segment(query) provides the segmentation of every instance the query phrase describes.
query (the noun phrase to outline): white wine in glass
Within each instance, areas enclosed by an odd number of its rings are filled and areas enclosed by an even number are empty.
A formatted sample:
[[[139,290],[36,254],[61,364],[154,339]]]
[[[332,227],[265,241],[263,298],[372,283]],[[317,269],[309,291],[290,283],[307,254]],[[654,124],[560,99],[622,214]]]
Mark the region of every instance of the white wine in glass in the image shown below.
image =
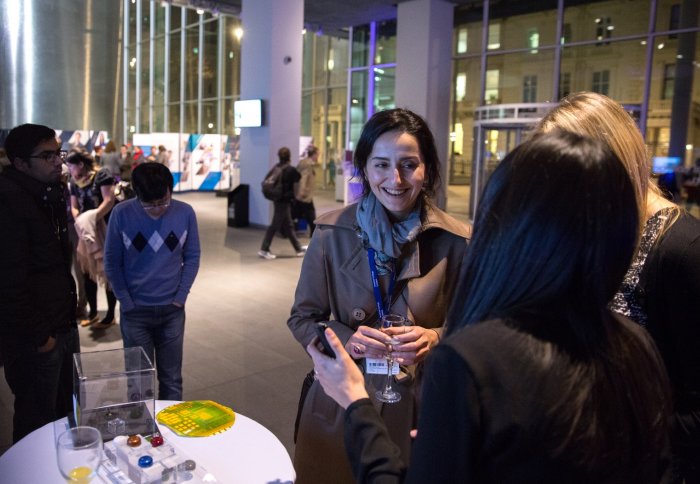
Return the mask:
[[[401,394],[392,389],[392,380],[393,378],[392,371],[394,363],[393,355],[391,346],[399,343],[397,339],[392,338],[388,344],[387,361],[387,373],[386,382],[383,390],[376,391],[375,396],[379,401],[386,403],[395,403],[401,400]],[[385,330],[389,328],[405,326],[411,324],[408,319],[400,315],[391,313],[383,316],[380,320],[380,329]]]
[[[100,432],[95,427],[79,426],[67,430],[60,435],[56,443],[58,467],[64,478],[69,482],[83,484],[89,483],[95,476],[102,459],[102,438]]]

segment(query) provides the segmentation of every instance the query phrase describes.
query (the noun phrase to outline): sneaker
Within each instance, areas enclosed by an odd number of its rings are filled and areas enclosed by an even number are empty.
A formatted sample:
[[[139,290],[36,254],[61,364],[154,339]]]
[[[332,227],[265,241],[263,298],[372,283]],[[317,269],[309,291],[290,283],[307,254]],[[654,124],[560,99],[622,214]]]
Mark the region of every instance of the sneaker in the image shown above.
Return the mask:
[[[263,258],[267,260],[271,260],[276,259],[276,255],[275,255],[268,251],[259,250],[257,253],[259,257]]]
[[[301,250],[297,252],[296,253],[296,257],[302,257],[305,255],[307,248],[307,246],[301,246]]]

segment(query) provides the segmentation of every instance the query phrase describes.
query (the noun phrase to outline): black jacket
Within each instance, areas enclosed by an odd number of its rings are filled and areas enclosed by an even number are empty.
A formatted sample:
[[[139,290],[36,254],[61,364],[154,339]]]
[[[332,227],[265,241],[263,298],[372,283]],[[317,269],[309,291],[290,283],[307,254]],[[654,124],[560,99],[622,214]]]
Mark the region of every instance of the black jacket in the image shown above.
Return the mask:
[[[281,202],[291,202],[295,198],[294,193],[294,187],[296,183],[300,180],[301,176],[297,169],[290,164],[282,165],[283,171],[282,176],[283,194]]]
[[[63,184],[46,185],[12,168],[6,168],[0,175],[0,297],[0,343],[7,354],[20,348],[36,348],[44,344],[50,336],[66,331],[75,325],[76,292],[71,270],[72,249],[68,238],[66,202]]]

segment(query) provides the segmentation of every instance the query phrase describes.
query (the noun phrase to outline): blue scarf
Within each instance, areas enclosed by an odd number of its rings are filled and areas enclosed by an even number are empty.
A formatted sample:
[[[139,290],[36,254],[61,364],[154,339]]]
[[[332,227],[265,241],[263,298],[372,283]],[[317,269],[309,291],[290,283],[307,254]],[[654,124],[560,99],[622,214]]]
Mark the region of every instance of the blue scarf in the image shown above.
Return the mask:
[[[376,198],[371,191],[369,194],[361,199],[357,208],[356,217],[365,249],[372,247],[376,252],[375,260],[379,274],[387,274],[395,271],[396,261],[401,254],[403,246],[408,243],[414,242],[421,230],[422,226],[420,214],[423,204],[422,199],[417,202],[413,210],[406,219],[395,223],[391,221],[385,208]]]

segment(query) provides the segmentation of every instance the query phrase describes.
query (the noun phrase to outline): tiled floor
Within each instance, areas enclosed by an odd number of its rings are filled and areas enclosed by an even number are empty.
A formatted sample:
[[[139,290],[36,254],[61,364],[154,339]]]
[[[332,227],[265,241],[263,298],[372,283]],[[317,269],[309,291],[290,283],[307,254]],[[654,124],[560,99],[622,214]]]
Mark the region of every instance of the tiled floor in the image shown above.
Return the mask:
[[[226,224],[226,198],[209,193],[184,193],[175,196],[193,205],[197,213],[202,249],[201,267],[186,306],[187,315],[183,377],[184,375],[184,399],[212,399],[258,421],[272,431],[293,455],[293,427],[302,380],[311,367],[307,354],[291,335],[285,324],[292,304],[302,259],[295,257],[293,249],[287,240],[276,238],[270,249],[280,257],[268,262],[255,255],[265,232],[258,228],[229,228]],[[103,331],[80,330],[82,352],[121,348],[121,338],[118,325]],[[11,446],[11,428],[13,397],[4,379],[0,377],[0,454]],[[450,211],[459,218],[466,219],[467,187],[450,187]],[[330,190],[317,193],[315,200],[318,214],[339,207]],[[98,292],[100,309],[105,310],[104,291]]]

